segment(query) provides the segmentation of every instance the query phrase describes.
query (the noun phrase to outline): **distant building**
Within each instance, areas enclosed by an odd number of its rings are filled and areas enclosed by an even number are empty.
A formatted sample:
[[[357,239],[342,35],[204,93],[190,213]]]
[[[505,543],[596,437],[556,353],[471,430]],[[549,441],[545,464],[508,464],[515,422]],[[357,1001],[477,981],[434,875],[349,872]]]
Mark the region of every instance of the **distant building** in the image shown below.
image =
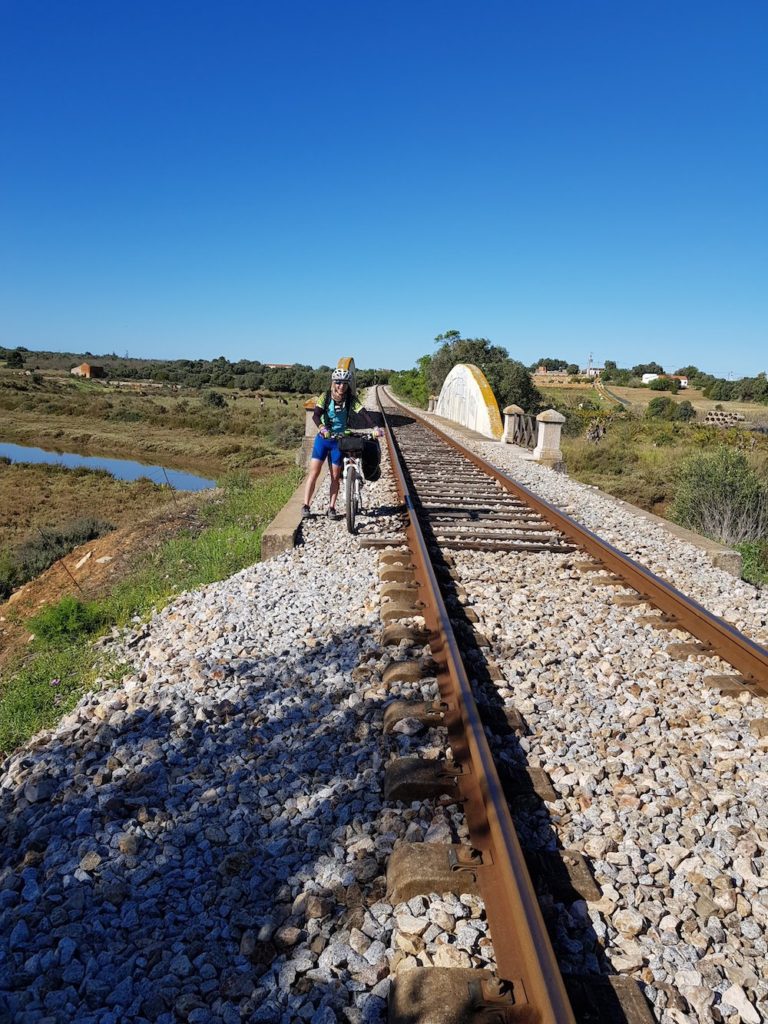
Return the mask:
[[[599,378],[604,370],[604,367],[594,366],[590,364],[589,366],[581,370],[581,375],[587,376],[593,378]]]
[[[283,364],[269,363],[265,364],[267,368],[274,369],[286,369],[291,368],[297,364]]]
[[[93,364],[84,363],[70,370],[71,375],[83,378],[106,378],[107,374],[104,368]]]
[[[533,373],[534,380],[539,379],[539,383],[548,383],[552,384],[561,383],[567,383],[570,375],[564,370],[548,370],[546,366],[540,364]]]
[[[680,389],[688,388],[689,384],[688,378],[685,376],[664,374],[646,373],[642,375],[641,381],[644,385],[658,379],[667,379],[676,381]]]

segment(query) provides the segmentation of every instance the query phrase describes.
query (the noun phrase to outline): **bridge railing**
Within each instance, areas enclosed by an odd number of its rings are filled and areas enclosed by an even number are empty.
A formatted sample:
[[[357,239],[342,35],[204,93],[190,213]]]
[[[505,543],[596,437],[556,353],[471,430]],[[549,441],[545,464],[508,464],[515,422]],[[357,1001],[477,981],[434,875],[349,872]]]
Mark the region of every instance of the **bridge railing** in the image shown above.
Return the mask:
[[[534,416],[527,414],[519,406],[511,405],[504,408],[504,430],[502,441],[524,448],[532,452],[532,457],[535,461],[559,470],[565,468],[560,448],[560,436],[565,417],[552,408]]]
[[[504,409],[504,428],[503,441],[531,450],[535,448],[537,442],[538,428],[538,422],[534,416],[525,413],[523,409],[516,405],[510,405]]]

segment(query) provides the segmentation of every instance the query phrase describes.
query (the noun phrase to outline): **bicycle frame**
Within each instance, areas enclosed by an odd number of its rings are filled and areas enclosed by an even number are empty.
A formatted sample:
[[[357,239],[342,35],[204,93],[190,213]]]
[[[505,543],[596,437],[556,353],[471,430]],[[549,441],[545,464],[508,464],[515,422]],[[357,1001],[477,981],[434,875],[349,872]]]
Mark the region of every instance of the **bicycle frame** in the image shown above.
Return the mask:
[[[345,511],[347,527],[350,533],[356,533],[356,517],[362,510],[362,494],[365,478],[363,467],[362,451],[358,448],[347,450],[342,449],[342,475],[341,479],[345,500]]]
[[[342,482],[345,498],[345,512],[347,527],[350,533],[356,533],[356,521],[357,515],[362,509],[362,492],[365,479],[363,471],[362,458],[359,454],[344,453],[344,464],[342,474]]]

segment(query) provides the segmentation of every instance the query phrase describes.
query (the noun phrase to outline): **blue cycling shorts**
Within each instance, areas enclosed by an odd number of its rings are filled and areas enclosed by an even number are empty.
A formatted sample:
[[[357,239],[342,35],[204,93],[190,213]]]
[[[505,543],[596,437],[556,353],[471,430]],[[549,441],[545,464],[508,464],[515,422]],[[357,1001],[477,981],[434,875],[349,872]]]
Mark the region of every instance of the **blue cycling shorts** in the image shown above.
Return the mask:
[[[343,458],[339,445],[338,439],[334,438],[323,438],[319,433],[315,439],[312,451],[311,458],[323,461],[330,454],[333,465],[338,466],[342,466]]]

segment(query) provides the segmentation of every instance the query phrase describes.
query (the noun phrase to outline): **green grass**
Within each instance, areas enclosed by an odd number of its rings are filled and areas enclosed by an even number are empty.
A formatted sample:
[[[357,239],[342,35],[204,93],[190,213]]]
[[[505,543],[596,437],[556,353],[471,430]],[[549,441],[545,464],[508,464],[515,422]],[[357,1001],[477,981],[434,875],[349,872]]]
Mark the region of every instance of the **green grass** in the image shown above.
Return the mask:
[[[757,586],[763,586],[768,585],[768,541],[758,541],[754,542],[746,542],[734,545],[742,556],[742,578]]]
[[[561,387],[543,384],[537,385],[542,395],[546,407],[554,407],[561,411],[572,409],[584,409],[595,412],[604,412],[619,411],[620,407],[618,402],[607,400],[591,385],[576,387]]]
[[[99,673],[94,653],[90,646],[80,643],[66,645],[60,648],[48,647],[37,652],[30,662],[18,670],[3,687],[0,696],[0,752],[7,753],[31,735],[55,724],[61,716],[73,708],[85,690],[92,688]]]
[[[720,430],[686,423],[651,420],[631,416],[617,418],[608,424],[606,436],[598,443],[591,443],[582,436],[563,436],[561,443],[569,475],[585,483],[594,485],[639,507],[670,519],[671,506],[680,490],[682,468],[692,455],[699,453],[710,455],[726,446],[734,453],[743,452],[749,464],[764,488],[768,486],[768,453],[765,439],[739,430]],[[743,556],[743,579],[757,585],[768,585],[768,537],[757,541],[732,544]],[[720,540],[713,532],[694,522],[683,523]],[[714,482],[704,493],[714,492]]]
[[[80,696],[95,685],[96,679],[117,668],[91,646],[90,640],[114,626],[125,627],[137,616],[143,618],[168,603],[178,593],[220,580],[259,560],[263,530],[291,495],[301,478],[301,470],[293,469],[250,483],[240,474],[223,481],[223,498],[204,509],[205,526],[201,532],[184,534],[170,540],[122,581],[103,599],[85,602],[67,596],[28,621],[30,633],[34,634],[31,655],[23,665],[18,665],[0,689],[0,752],[8,752],[40,729],[50,726],[75,705]]]

